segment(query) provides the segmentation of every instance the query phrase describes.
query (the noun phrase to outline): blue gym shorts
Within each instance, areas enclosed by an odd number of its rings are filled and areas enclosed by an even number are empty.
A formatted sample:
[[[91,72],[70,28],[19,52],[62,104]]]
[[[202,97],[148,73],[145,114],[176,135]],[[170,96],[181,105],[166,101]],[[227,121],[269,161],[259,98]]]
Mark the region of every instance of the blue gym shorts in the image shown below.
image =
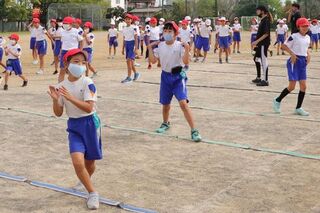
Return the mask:
[[[36,41],[36,48],[39,55],[46,55],[47,51],[47,41],[45,40],[41,40],[43,41]]]
[[[196,48],[200,50],[203,49],[203,51],[208,52],[210,49],[209,38],[198,36],[198,41],[196,43]]]
[[[16,76],[17,75],[19,76],[22,75],[22,67],[19,59],[8,59],[6,63],[6,71],[9,72],[14,72]]]
[[[54,56],[59,56],[61,51],[62,44],[61,40],[55,40],[54,51]]]
[[[297,60],[295,64],[292,64],[291,62],[291,58],[288,59],[287,64],[287,68],[289,81],[299,81],[306,80],[307,78],[307,69],[306,71],[307,63],[307,58],[304,56],[297,56]]]
[[[178,74],[174,74],[163,71],[162,72],[161,76],[160,91],[160,102],[162,105],[166,105],[170,104],[173,97],[174,95],[178,101],[187,100],[188,102],[187,89],[186,85],[187,81],[187,78],[183,79],[179,73]]]
[[[60,59],[60,67],[61,69],[64,68],[64,59],[63,61],[64,55],[69,51],[67,50],[61,50]]]
[[[32,50],[36,48],[36,37],[31,37],[30,40],[30,49],[32,49]]]
[[[229,36],[222,36],[224,37],[220,36],[219,37],[219,41],[218,39],[219,43],[219,47],[223,49],[225,49],[229,48]]]
[[[95,114],[79,118],[69,118],[67,124],[68,126],[67,131],[69,134],[68,136],[70,153],[79,152],[84,153],[85,160],[98,160],[102,159],[102,154],[101,131],[101,127],[99,117]]]
[[[278,34],[277,39],[277,43],[284,44],[285,40],[285,38],[284,34]]]
[[[0,61],[2,61],[3,55],[4,51],[3,53],[3,49],[4,48],[0,47]]]
[[[125,47],[126,59],[136,60],[135,59],[135,55],[134,51],[135,45],[135,40],[131,40],[133,41],[125,41]]]
[[[233,41],[240,42],[241,40],[241,36],[240,32],[234,32],[233,35]]]

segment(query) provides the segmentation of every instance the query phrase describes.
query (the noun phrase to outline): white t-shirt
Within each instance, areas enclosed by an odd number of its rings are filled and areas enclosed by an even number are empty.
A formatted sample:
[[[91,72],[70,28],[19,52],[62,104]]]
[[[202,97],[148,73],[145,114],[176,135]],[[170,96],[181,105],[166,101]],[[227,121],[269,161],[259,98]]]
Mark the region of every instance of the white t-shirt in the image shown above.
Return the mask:
[[[221,25],[218,29],[217,32],[217,34],[218,32],[220,37],[224,37],[229,36],[230,31],[230,27],[226,25],[224,26]]]
[[[134,26],[138,37],[139,35],[140,37],[140,31],[139,26],[135,25]]]
[[[108,31],[110,39],[112,37],[117,37],[118,33],[118,32],[116,28],[110,28]]]
[[[30,27],[29,29],[31,37],[31,38],[35,38],[36,36],[36,28],[34,27]]]
[[[14,46],[10,44],[8,44],[7,47],[9,50],[15,54],[16,54],[20,55],[17,57],[13,55],[10,53],[9,52],[7,58],[10,59],[16,59],[20,58],[22,51],[21,46],[18,44],[14,45]]]
[[[93,48],[94,38],[95,40],[94,34],[92,33],[88,33],[86,37],[86,41],[85,39],[83,48]],[[89,45],[88,43],[87,41],[89,41]]]
[[[57,29],[52,27],[48,29],[48,32],[50,36],[54,36],[56,31],[56,30]]]
[[[160,29],[157,25],[156,27],[150,27],[150,40],[160,40]]]
[[[199,27],[200,33],[199,33],[201,37],[208,38],[209,38],[212,32],[212,27],[210,26],[206,26],[203,22]]]
[[[96,112],[96,108],[97,94],[96,88],[93,82],[90,78],[82,76],[81,78],[74,82],[71,82],[67,79],[66,79],[57,85],[56,88],[65,87],[71,95],[78,99],[78,100],[85,101],[94,101],[94,107],[92,112],[90,113],[85,112],[80,109],[70,102],[65,99],[64,97],[60,96],[58,100],[58,102],[60,106],[64,106],[66,110],[66,114],[71,118],[78,118],[83,117],[94,114]]]
[[[4,48],[3,47],[6,42],[6,40],[2,37],[0,37],[0,48]]]
[[[191,40],[192,33],[191,33],[190,29],[187,28],[187,29],[180,28],[179,31],[178,37],[180,38],[181,42],[190,42]]]
[[[84,32],[82,28],[80,26],[79,28],[75,28],[78,32],[78,34],[82,36]]]
[[[286,40],[284,44],[296,55],[299,56],[307,56],[308,49],[310,44],[310,37],[311,36],[307,35],[304,36],[299,33],[294,33]]]
[[[163,34],[163,32],[164,24],[160,24],[162,25],[159,25],[159,33],[162,34]]]
[[[158,46],[158,48],[154,49],[154,53],[155,57],[159,58],[161,62],[161,66],[163,71],[171,73],[172,68],[183,65],[182,60],[185,50],[181,42],[177,41],[175,41],[172,45],[168,45],[164,42],[160,42]]]
[[[289,29],[287,24],[284,24],[283,26],[286,30],[287,33]]]
[[[131,41],[135,40],[135,36],[137,33],[135,27],[133,25],[129,25],[131,26],[124,27],[122,31],[123,36],[125,41]]]
[[[47,31],[44,27],[40,26],[37,28],[35,28],[35,33],[36,41],[40,41],[45,40],[45,35],[47,32]]]
[[[318,34],[319,30],[319,29],[318,25],[312,25],[311,23],[310,28],[310,30],[312,34]]]
[[[251,34],[257,34],[258,29],[259,25],[257,24],[255,25],[251,25],[250,30],[251,30]]]
[[[276,31],[278,35],[283,35],[287,32],[285,27],[284,26],[280,27],[280,25],[277,25],[277,27]]]
[[[237,23],[233,24],[233,30],[236,31],[240,31],[241,29],[242,28],[240,23],[235,24]]]
[[[73,28],[72,28],[68,31],[63,29],[61,33],[62,49],[63,50],[69,50],[73,49],[78,48],[79,44],[79,42],[83,40],[83,37],[80,35],[79,34],[77,29]]]
[[[58,27],[58,28],[55,33],[54,36],[57,37],[59,37],[54,39],[56,40],[61,40],[62,32],[64,29],[62,27]]]

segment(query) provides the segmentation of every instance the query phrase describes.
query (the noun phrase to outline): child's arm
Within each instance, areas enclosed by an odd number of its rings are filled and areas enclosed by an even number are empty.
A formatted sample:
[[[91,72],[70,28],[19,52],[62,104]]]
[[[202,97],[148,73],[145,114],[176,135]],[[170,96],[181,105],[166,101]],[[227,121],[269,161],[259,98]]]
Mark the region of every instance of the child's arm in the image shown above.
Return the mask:
[[[182,58],[183,63],[186,65],[190,64],[189,63],[189,49],[190,47],[188,43],[184,43],[182,44],[184,48],[185,49],[184,54]],[[210,37],[211,39],[211,34]]]
[[[311,60],[311,56],[310,51],[308,48],[307,57],[307,64],[309,64]]]
[[[49,86],[49,90],[48,93],[51,97],[53,101],[53,108],[54,114],[58,117],[62,116],[63,112],[63,106],[60,105],[58,99],[59,101],[59,94],[55,87],[53,86]]]
[[[81,110],[87,113],[91,113],[93,111],[94,105],[94,101],[82,101],[78,99],[71,95],[65,87],[61,87],[60,89],[59,87],[59,92],[65,99],[69,101]]]
[[[122,52],[122,55],[124,55],[125,43],[125,39],[123,38]]]
[[[135,47],[134,52],[135,50],[136,55],[138,55],[137,52],[139,48],[138,45],[138,35],[136,34],[134,35],[135,43]]]
[[[153,49],[152,51],[152,47],[159,44],[161,42],[154,42],[148,45],[149,55],[150,62],[153,64],[157,63],[158,59],[154,54]]]
[[[289,53],[291,57],[291,61],[294,65],[296,63],[297,57],[292,51],[286,44],[283,44],[281,48],[283,48],[281,49]]]

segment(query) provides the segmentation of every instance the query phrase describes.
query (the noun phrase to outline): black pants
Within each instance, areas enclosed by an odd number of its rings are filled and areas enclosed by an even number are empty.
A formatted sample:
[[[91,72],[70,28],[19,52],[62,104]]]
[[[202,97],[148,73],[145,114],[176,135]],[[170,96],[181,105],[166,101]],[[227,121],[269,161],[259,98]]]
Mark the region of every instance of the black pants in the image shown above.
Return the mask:
[[[268,81],[268,63],[267,56],[269,45],[260,45],[255,48],[254,63],[255,61],[257,72],[257,77],[260,78],[261,78],[261,66],[263,73],[262,80],[267,81]]]

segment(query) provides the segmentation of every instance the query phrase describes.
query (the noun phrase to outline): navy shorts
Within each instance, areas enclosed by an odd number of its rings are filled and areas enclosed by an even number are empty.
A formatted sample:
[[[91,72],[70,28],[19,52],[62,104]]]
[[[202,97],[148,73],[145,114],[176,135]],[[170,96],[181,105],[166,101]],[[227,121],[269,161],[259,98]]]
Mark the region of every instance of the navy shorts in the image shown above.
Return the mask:
[[[45,40],[41,40],[43,41],[36,41],[36,48],[38,52],[39,55],[46,55],[47,51],[47,41]]]
[[[307,58],[304,56],[297,56],[297,60],[295,64],[292,64],[291,62],[291,58],[288,59],[287,64],[287,68],[289,81],[299,81],[306,80],[307,78],[307,69],[306,71],[307,63]]]
[[[60,56],[60,68],[64,68],[64,62],[63,58],[64,56],[68,51],[69,50],[62,50]]]
[[[109,40],[109,45],[110,47],[115,46],[113,47],[118,47],[117,37],[110,37]]]
[[[150,36],[145,35],[144,38],[145,45],[149,45],[148,41],[149,37]]]
[[[135,40],[131,40],[133,41],[125,41],[125,45],[126,59],[136,60],[135,59],[135,55],[134,51],[135,45]]]
[[[234,32],[233,35],[233,41],[240,42],[241,40],[241,36],[240,32]]]
[[[32,50],[36,48],[36,38],[35,37],[31,37],[30,40],[30,49],[32,49]]]
[[[277,43],[279,43],[283,44],[285,41],[285,35],[283,34],[278,34],[277,39]]]
[[[55,40],[54,51],[54,56],[59,56],[61,51],[62,44],[61,40]]]
[[[92,61],[93,53],[93,49],[91,48],[84,48],[83,50],[87,52],[87,60],[90,64]]]
[[[14,72],[16,76],[17,75],[19,76],[22,75],[22,67],[19,59],[8,59],[6,63],[6,71],[9,72]]]
[[[229,48],[230,43],[229,42],[229,36],[222,36],[224,37],[220,36],[219,37],[219,47],[223,49],[225,49]]]
[[[256,32],[255,34],[254,32],[252,35],[251,33],[251,43],[252,43],[256,40],[257,36]]]
[[[100,121],[97,115],[93,114],[85,117],[77,118],[69,118],[67,125],[68,125],[67,132],[69,133],[68,137],[69,141],[69,147],[70,153],[79,152],[84,153],[85,160],[98,160],[102,159],[102,151],[101,132],[101,128]]]
[[[163,71],[162,71],[161,75],[160,92],[160,102],[162,105],[166,105],[170,104],[173,97],[174,95],[178,101],[187,100],[188,100],[187,93],[187,86],[186,88],[187,78],[183,79],[180,74],[174,74]]]
[[[3,55],[3,48],[0,47],[0,61],[2,61]]]
[[[198,36],[198,41],[196,43],[196,48],[200,50],[203,49],[203,51],[208,52],[210,49],[209,38]]]
[[[319,40],[319,35],[317,34],[311,34],[311,41],[317,43]]]

